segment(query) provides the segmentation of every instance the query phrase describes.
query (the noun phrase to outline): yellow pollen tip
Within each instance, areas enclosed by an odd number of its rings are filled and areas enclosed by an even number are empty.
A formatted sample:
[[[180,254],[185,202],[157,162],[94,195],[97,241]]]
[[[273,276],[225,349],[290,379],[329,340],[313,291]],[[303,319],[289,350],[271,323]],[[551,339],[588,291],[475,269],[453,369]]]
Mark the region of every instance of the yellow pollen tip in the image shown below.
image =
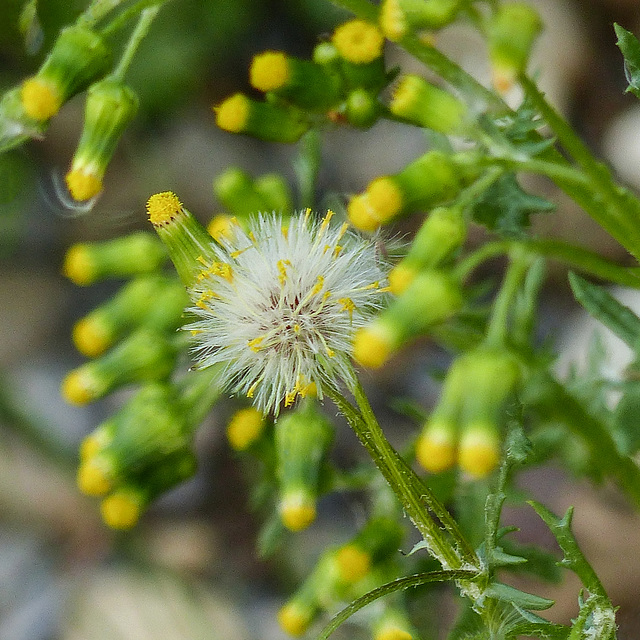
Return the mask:
[[[89,248],[84,244],[75,244],[69,248],[65,256],[62,268],[63,275],[79,286],[85,286],[91,284],[94,280],[96,276],[95,265],[91,258]]]
[[[371,571],[371,556],[367,553],[354,545],[349,544],[338,550],[336,554],[336,561],[342,580],[349,583],[353,583],[357,582],[366,576]]]
[[[393,351],[392,336],[382,328],[374,324],[366,327],[362,327],[356,331],[353,344],[353,356],[355,360],[363,366],[370,368],[379,368],[388,360]]]
[[[212,218],[207,227],[208,233],[219,243],[223,240],[233,240],[235,237],[235,233],[237,226],[237,221],[235,217],[224,214],[218,214]]]
[[[137,524],[141,514],[141,508],[140,499],[138,495],[132,492],[124,490],[112,494],[103,500],[100,507],[102,518],[106,525],[113,529],[124,530],[130,529]]]
[[[486,476],[492,472],[498,465],[500,458],[500,444],[498,436],[494,431],[486,431],[485,429],[477,430],[472,427],[461,435],[458,454],[458,464],[463,471],[476,478],[481,478]]]
[[[355,19],[341,25],[334,31],[332,41],[341,56],[346,60],[355,64],[367,64],[381,56],[384,39],[383,35],[375,25],[363,20]]]
[[[373,180],[368,186],[366,191],[369,203],[376,215],[382,223],[387,222],[401,211],[403,204],[403,198],[402,193],[393,179],[387,176],[383,176]]]
[[[105,434],[104,430],[99,428],[95,431],[84,438],[79,447],[79,456],[81,461],[85,462],[94,457],[110,442],[111,438]]]
[[[390,111],[395,115],[402,117],[406,117],[412,112],[419,94],[420,89],[422,82],[421,78],[413,75],[407,75],[402,78],[395,90],[389,105]]]
[[[246,449],[257,440],[263,431],[266,423],[265,418],[261,412],[253,408],[245,408],[237,411],[232,417],[227,427],[226,433],[229,444],[235,451],[241,451]]]
[[[81,492],[90,496],[102,496],[107,494],[112,488],[113,483],[109,471],[109,466],[104,459],[95,456],[81,462],[77,474],[77,485]]]
[[[91,358],[98,356],[105,352],[112,342],[112,335],[108,328],[104,323],[97,319],[89,316],[78,321],[74,326],[72,330],[72,341],[79,352],[84,355]]]
[[[147,202],[147,211],[150,222],[155,226],[165,225],[173,221],[177,216],[183,212],[183,206],[180,200],[173,192],[168,191],[155,194],[150,197]]]
[[[368,193],[354,195],[350,200],[347,207],[347,213],[349,220],[353,226],[361,231],[372,232],[376,230],[381,224],[380,219],[376,216],[374,211],[369,202]]]
[[[316,515],[316,508],[314,499],[310,496],[302,492],[296,491],[284,495],[281,500],[279,506],[279,511],[282,522],[287,529],[296,532],[305,529],[314,522]]]
[[[70,404],[81,406],[89,403],[93,401],[98,397],[96,381],[92,375],[82,367],[72,371],[66,375],[61,384],[61,395]]]
[[[455,463],[456,447],[456,443],[452,439],[448,430],[430,429],[427,433],[423,433],[418,440],[416,447],[416,458],[421,467],[431,473],[439,473],[452,467]]]
[[[312,618],[312,612],[299,606],[296,602],[292,602],[283,606],[279,611],[277,615],[278,622],[281,628],[288,634],[296,637],[303,635],[308,628]]]
[[[217,126],[226,131],[233,133],[243,132],[246,127],[249,116],[251,103],[249,99],[241,93],[237,93],[223,101],[220,105],[214,108]]]
[[[101,177],[93,173],[89,173],[82,169],[73,169],[65,175],[65,181],[70,194],[77,201],[86,201],[96,196],[101,192],[103,185]]]
[[[415,270],[401,263],[400,263],[389,272],[389,288],[390,292],[397,296],[403,293],[413,281],[417,275]]]
[[[384,628],[374,635],[374,640],[412,640],[413,638],[412,634],[411,634],[405,630],[395,626],[389,626]]]
[[[284,53],[275,51],[268,51],[254,56],[250,69],[250,82],[251,86],[261,91],[266,92],[279,89],[286,85],[290,81],[291,70],[289,61]]]
[[[405,34],[407,30],[407,23],[406,18],[398,0],[383,0],[379,20],[382,31],[389,40],[396,41],[400,40]]]
[[[37,77],[32,77],[23,82],[21,88],[21,101],[24,109],[27,115],[34,120],[41,121],[45,121],[49,119],[57,113],[61,106],[61,98],[54,84]]]

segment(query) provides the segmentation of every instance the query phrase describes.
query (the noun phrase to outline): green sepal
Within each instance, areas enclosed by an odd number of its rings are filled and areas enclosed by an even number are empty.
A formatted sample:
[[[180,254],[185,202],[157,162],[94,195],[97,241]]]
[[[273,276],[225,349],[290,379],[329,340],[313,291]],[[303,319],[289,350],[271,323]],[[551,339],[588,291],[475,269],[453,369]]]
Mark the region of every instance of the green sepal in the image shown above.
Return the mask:
[[[616,43],[623,55],[624,61],[625,74],[629,85],[626,89],[626,92],[630,92],[640,99],[640,42],[633,34],[622,27],[618,24],[614,23],[615,32],[618,38]]]

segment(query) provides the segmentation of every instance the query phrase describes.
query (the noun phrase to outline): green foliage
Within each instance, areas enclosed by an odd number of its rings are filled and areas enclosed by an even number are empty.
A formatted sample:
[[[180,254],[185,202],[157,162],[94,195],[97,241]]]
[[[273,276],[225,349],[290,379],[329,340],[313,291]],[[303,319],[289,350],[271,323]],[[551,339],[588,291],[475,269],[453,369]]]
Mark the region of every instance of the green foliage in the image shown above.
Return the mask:
[[[618,24],[614,24],[615,32],[618,38],[617,45],[620,49],[624,58],[625,72],[627,80],[629,84],[626,91],[631,93],[640,98],[640,42],[633,34],[622,27]]]

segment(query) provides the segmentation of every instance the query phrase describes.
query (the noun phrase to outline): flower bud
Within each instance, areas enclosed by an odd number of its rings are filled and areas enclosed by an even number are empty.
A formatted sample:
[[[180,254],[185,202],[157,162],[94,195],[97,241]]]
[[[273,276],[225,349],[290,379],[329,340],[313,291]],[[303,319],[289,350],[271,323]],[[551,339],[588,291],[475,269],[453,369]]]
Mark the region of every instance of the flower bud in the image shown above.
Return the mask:
[[[493,74],[493,84],[498,91],[503,93],[509,90],[518,76],[524,72],[534,42],[542,27],[541,21],[538,14],[530,4],[521,2],[512,2],[500,5],[496,12],[491,16],[488,26],[488,37],[489,53]]]
[[[195,281],[198,275],[211,261],[215,259],[215,255],[211,247],[213,240],[206,230],[189,211],[185,209],[176,195],[171,192],[163,192],[151,196],[147,203],[147,210],[149,219],[166,248],[180,278],[186,287],[190,287]]]
[[[87,200],[97,195],[102,189],[102,179],[120,138],[125,129],[136,113],[138,100],[134,92],[119,81],[112,78],[106,78],[91,86],[87,96],[82,134],[76,151],[73,157],[70,170],[64,178],[70,193],[75,200]]]
[[[190,301],[183,286],[177,279],[159,275],[151,275],[138,277],[124,285],[113,298],[94,310],[76,323],[72,331],[72,339],[79,352],[88,357],[95,357],[101,354],[126,333],[138,325],[160,332],[174,332],[182,323],[183,311]]]
[[[267,207],[267,211],[274,211],[286,215],[290,215],[293,211],[293,199],[290,187],[281,175],[277,173],[269,173],[258,177],[254,182],[254,186],[256,190],[265,200]]]
[[[332,41],[341,59],[340,70],[349,88],[365,88],[374,93],[378,92],[387,84],[387,77],[384,65],[383,55],[384,37],[376,25],[359,19],[355,19],[344,23],[337,27],[332,37]]]
[[[417,637],[405,611],[396,606],[386,606],[381,613],[373,623],[372,627],[373,635],[373,640],[412,640]]]
[[[108,437],[99,439],[99,447],[85,447],[85,454],[81,460],[78,472],[78,484],[81,490],[89,495],[105,495],[128,479],[137,478],[164,463],[171,456],[186,449],[191,437],[188,419],[179,403],[173,388],[167,384],[151,383],[144,386],[114,415],[108,421],[107,426],[98,427],[99,433],[107,433]]]
[[[458,436],[456,423],[442,415],[443,411],[439,411],[437,415],[432,416],[425,424],[416,444],[416,458],[419,464],[427,471],[434,473],[439,473],[452,467],[456,461],[457,442]]]
[[[292,636],[297,637],[302,636],[309,627],[315,618],[318,612],[318,606],[313,600],[309,601],[297,594],[284,605],[279,611],[277,615],[278,622],[283,631]]]
[[[167,253],[161,243],[148,232],[135,232],[125,236],[104,242],[84,243],[74,244],[66,253],[62,269],[63,274],[77,285],[86,286],[103,279],[122,277],[152,272],[159,268],[167,259]]]
[[[270,210],[264,197],[258,192],[251,177],[244,171],[238,168],[233,167],[227,169],[214,180],[213,186],[215,195],[231,214],[240,218],[246,218],[253,214]]]
[[[255,408],[251,407],[238,410],[233,415],[227,427],[226,433],[229,443],[234,450],[239,451],[245,450],[258,440],[263,432],[266,425],[266,417]]]
[[[400,173],[376,178],[368,185],[365,192],[352,198],[348,205],[347,210],[350,221],[357,228],[364,231],[372,231],[402,214],[424,207],[429,207],[441,201],[451,199],[459,190],[461,186],[454,158],[437,150],[428,152],[405,167]]]
[[[284,525],[289,529],[295,531],[302,530],[311,524],[315,518],[316,510],[316,500],[319,488],[321,470],[333,437],[332,425],[322,413],[314,400],[309,400],[300,405],[300,407],[281,416],[276,422],[274,431],[280,499],[279,510]]]
[[[107,354],[75,369],[68,374],[63,381],[61,391],[64,398],[72,404],[83,405],[101,398],[117,388],[134,382],[166,379],[173,370],[176,354],[176,345],[159,332],[144,328],[140,328],[126,338]]]
[[[268,102],[260,102],[252,100],[241,93],[236,93],[214,108],[216,116],[216,123],[221,129],[233,133],[244,133],[266,141],[288,143],[296,142],[310,128],[310,123],[305,117],[304,113],[293,107],[286,107]]]
[[[347,97],[345,103],[345,114],[349,123],[355,127],[364,128],[370,128],[378,119],[382,110],[381,106],[375,95],[363,88],[357,88],[350,92]]]
[[[431,30],[440,29],[454,20],[461,5],[462,0],[383,0],[380,15],[380,26],[385,36],[391,40],[396,41],[413,31],[426,29]]]
[[[462,296],[459,285],[446,273],[436,270],[428,270],[420,273],[402,295],[376,317],[373,322],[358,330],[355,335],[353,357],[365,367],[377,368],[383,365],[391,355],[412,338],[422,334],[434,325],[444,321],[457,312],[462,304]]]
[[[447,135],[461,133],[464,125],[467,108],[465,104],[449,93],[431,84],[421,77],[413,74],[408,74],[401,77],[396,87],[389,105],[391,113],[409,122]]]
[[[457,207],[438,207],[431,212],[416,234],[406,257],[399,262],[389,273],[389,283],[392,293],[399,295],[408,287],[418,273],[423,269],[437,267],[461,245],[466,236],[466,226],[461,209]]]
[[[140,517],[149,504],[157,497],[194,475],[197,465],[195,455],[186,448],[169,456],[160,464],[156,466],[140,477],[119,486],[102,501],[100,509],[103,520],[111,529],[127,530],[136,525]]]
[[[36,74],[23,82],[21,89],[21,99],[25,113],[35,121],[45,121],[52,117],[68,99],[85,88],[94,80],[105,72],[108,66],[110,57],[108,49],[99,35],[85,27],[79,26],[71,26],[62,30],[43,64]]]
[[[475,478],[485,477],[497,467],[500,460],[501,442],[497,424],[480,420],[468,422],[461,430],[458,453],[458,464],[461,470]]]
[[[332,42],[319,42],[314,48],[312,55],[312,59],[316,64],[329,66],[331,68],[336,69],[340,59],[340,56],[336,47]]]
[[[325,111],[337,103],[340,97],[340,78],[323,66],[311,61],[299,59],[278,51],[268,51],[254,56],[250,69],[250,85],[263,92],[269,92],[301,108],[320,111]]]

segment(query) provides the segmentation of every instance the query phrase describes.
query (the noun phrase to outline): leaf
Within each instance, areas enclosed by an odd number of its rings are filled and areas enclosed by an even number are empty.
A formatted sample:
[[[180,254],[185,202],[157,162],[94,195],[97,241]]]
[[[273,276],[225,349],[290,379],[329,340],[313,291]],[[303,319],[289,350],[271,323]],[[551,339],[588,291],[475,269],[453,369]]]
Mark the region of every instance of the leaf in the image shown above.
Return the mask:
[[[474,205],[472,209],[472,216],[475,221],[504,236],[513,237],[522,237],[530,224],[530,215],[539,212],[547,212],[554,209],[555,205],[543,198],[526,192],[522,189],[513,173],[507,173],[495,181],[484,193]]]
[[[640,343],[640,318],[630,309],[619,302],[602,287],[593,284],[572,272],[569,275],[569,281],[576,300],[596,319],[606,326],[629,346],[634,350]]]
[[[510,603],[521,608],[531,610],[544,610],[550,608],[554,603],[554,601],[537,595],[527,593],[509,585],[497,582],[492,584],[483,592],[486,596],[491,597],[504,602]]]
[[[352,615],[364,607],[379,598],[394,592],[434,582],[441,582],[477,578],[477,572],[462,570],[445,570],[443,571],[435,571],[418,574],[398,579],[374,589],[352,602],[332,618],[318,636],[316,640],[325,640],[342,624]]]
[[[624,56],[625,73],[629,85],[625,91],[633,93],[636,97],[640,98],[640,41],[630,32],[614,22],[614,28],[618,39],[616,43]]]

